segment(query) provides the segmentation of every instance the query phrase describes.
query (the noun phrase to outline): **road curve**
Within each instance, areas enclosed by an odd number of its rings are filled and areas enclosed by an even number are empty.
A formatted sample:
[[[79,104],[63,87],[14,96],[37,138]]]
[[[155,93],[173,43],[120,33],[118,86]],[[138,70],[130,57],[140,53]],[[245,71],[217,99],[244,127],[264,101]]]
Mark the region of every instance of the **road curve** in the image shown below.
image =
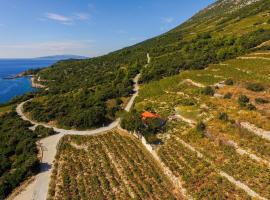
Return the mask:
[[[66,135],[94,135],[112,130],[118,126],[120,122],[119,118],[107,126],[92,130],[81,131],[77,130],[71,130],[61,129],[44,123],[36,122],[32,120],[25,115],[23,111],[23,106],[27,101],[22,103],[17,106],[16,111],[23,120],[28,121],[35,127],[39,125],[49,128],[53,128],[59,134],[48,137],[39,141],[41,145],[44,150],[43,153],[43,157],[41,163],[41,172],[35,177],[35,181],[26,187],[19,195],[14,198],[14,200],[46,200],[48,191],[53,164],[57,150],[57,145],[62,137]],[[133,105],[134,101],[138,95],[139,89],[138,81],[140,77],[140,73],[133,79],[134,83],[134,92],[125,109],[126,111],[130,111]]]

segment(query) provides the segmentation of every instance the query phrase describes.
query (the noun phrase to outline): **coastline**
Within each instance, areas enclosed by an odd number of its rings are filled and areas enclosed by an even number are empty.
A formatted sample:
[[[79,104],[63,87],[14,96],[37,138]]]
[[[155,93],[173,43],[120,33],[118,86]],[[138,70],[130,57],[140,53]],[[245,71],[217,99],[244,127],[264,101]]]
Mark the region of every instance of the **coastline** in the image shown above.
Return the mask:
[[[39,83],[39,80],[35,81],[37,80],[35,78],[37,77],[32,75],[31,78],[31,84],[32,88],[42,89],[47,87]]]
[[[0,96],[0,105],[8,102],[17,96],[21,96],[29,92],[35,92],[39,89],[43,88],[45,90],[48,84],[45,80],[38,80],[37,72],[42,69],[47,68],[56,63],[58,61],[48,60],[22,59],[9,59],[1,60],[0,58],[0,89],[1,87]],[[35,79],[33,85],[31,78],[37,76]],[[44,85],[45,87],[40,86]]]
[[[26,74],[25,72],[21,72],[23,73],[20,73],[14,76],[5,77],[2,79],[9,80],[25,77],[30,77],[34,76],[30,74]]]
[[[41,81],[40,82],[40,78],[39,76],[37,80],[36,81],[36,77],[38,77],[32,74],[25,74],[25,72],[23,72],[14,76],[3,78],[3,79],[7,80],[11,80],[25,77],[29,77],[31,81],[31,87],[34,88],[39,89],[46,88],[46,86],[45,86],[40,83]]]

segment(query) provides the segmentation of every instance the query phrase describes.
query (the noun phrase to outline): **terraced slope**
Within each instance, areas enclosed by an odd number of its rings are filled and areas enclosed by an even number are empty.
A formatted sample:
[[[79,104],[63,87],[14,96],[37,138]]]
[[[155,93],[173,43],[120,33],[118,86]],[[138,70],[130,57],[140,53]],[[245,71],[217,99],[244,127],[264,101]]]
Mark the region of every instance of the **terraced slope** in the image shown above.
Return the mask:
[[[219,199],[247,199],[248,196],[260,199],[270,199],[269,177],[270,171],[270,94],[270,62],[268,58],[270,51],[257,51],[241,57],[223,62],[219,64],[210,65],[204,70],[188,70],[176,76],[153,82],[143,86],[134,108],[139,112],[146,110],[154,111],[165,119],[169,119],[164,131],[156,135],[162,142],[157,151],[162,161],[172,170],[175,175],[184,181],[184,186],[195,199],[206,199],[210,196]]]
[[[103,135],[91,137],[75,136],[65,136],[60,143],[49,192],[49,199],[182,199],[178,191],[174,189],[173,185],[163,173],[160,167],[147,151],[143,147],[138,140],[126,134],[119,131],[112,131]]]
[[[235,1],[222,0],[217,2],[210,7],[199,13],[185,23],[162,35],[127,48],[99,57],[81,61],[75,60],[59,62],[50,68],[42,70],[38,74],[36,79],[49,88],[38,95],[42,98],[38,98],[27,107],[32,114],[33,118],[39,121],[55,123],[62,127],[86,129],[102,125],[111,121],[116,117],[118,111],[123,108],[122,103],[132,92],[132,80],[140,69],[142,71],[141,82],[145,83],[154,80],[158,80],[164,77],[174,75],[187,69],[201,69],[212,63],[217,63],[221,61],[239,56],[249,51],[253,51],[253,48],[270,39],[270,31],[269,16],[270,4],[269,0],[250,1],[245,0]],[[147,52],[151,57],[151,62],[146,69],[144,66],[147,62]]]

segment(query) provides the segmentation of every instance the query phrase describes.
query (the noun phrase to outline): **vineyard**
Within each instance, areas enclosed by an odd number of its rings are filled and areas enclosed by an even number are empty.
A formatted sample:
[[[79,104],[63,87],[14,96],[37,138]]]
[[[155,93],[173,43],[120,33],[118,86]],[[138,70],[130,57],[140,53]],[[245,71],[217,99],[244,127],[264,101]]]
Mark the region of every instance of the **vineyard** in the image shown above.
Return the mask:
[[[49,194],[48,199],[121,199],[181,199],[179,192],[175,190],[172,184],[162,172],[161,168],[151,156],[143,147],[138,140],[124,133],[117,131],[112,131],[105,134],[97,136],[65,136],[60,143],[50,185]]]
[[[210,196],[213,199],[248,199],[248,196],[242,191],[238,189],[224,178],[220,176],[214,166],[207,162],[202,158],[198,157],[197,154],[188,150],[179,142],[175,140],[170,140],[166,145],[159,150],[159,155],[162,160],[172,171],[176,176],[181,177],[185,183],[184,187],[185,187],[192,196],[196,199],[209,199]]]
[[[270,126],[270,89],[270,68],[269,51],[258,51],[233,60],[229,60],[220,64],[210,65],[205,70],[187,71],[175,76],[151,83],[142,87],[139,97],[134,108],[139,112],[150,109],[169,121],[164,130],[157,134],[164,144],[158,146],[157,152],[162,162],[168,166],[175,176],[182,180],[187,191],[194,199],[209,199],[209,195],[213,199],[247,199],[251,198],[262,199],[270,199],[270,141],[265,137],[260,136],[260,134],[269,134]],[[257,128],[257,131],[245,128],[241,123],[245,123]]]

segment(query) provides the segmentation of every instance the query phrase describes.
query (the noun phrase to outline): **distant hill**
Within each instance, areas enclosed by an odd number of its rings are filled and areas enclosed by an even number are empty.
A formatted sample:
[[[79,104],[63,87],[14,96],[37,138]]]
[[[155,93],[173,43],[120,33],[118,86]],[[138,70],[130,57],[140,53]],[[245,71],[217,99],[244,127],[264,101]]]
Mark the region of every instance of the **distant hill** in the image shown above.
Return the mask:
[[[38,57],[34,59],[43,60],[61,60],[76,59],[86,59],[88,58],[84,56],[74,55],[54,55],[52,56]]]

